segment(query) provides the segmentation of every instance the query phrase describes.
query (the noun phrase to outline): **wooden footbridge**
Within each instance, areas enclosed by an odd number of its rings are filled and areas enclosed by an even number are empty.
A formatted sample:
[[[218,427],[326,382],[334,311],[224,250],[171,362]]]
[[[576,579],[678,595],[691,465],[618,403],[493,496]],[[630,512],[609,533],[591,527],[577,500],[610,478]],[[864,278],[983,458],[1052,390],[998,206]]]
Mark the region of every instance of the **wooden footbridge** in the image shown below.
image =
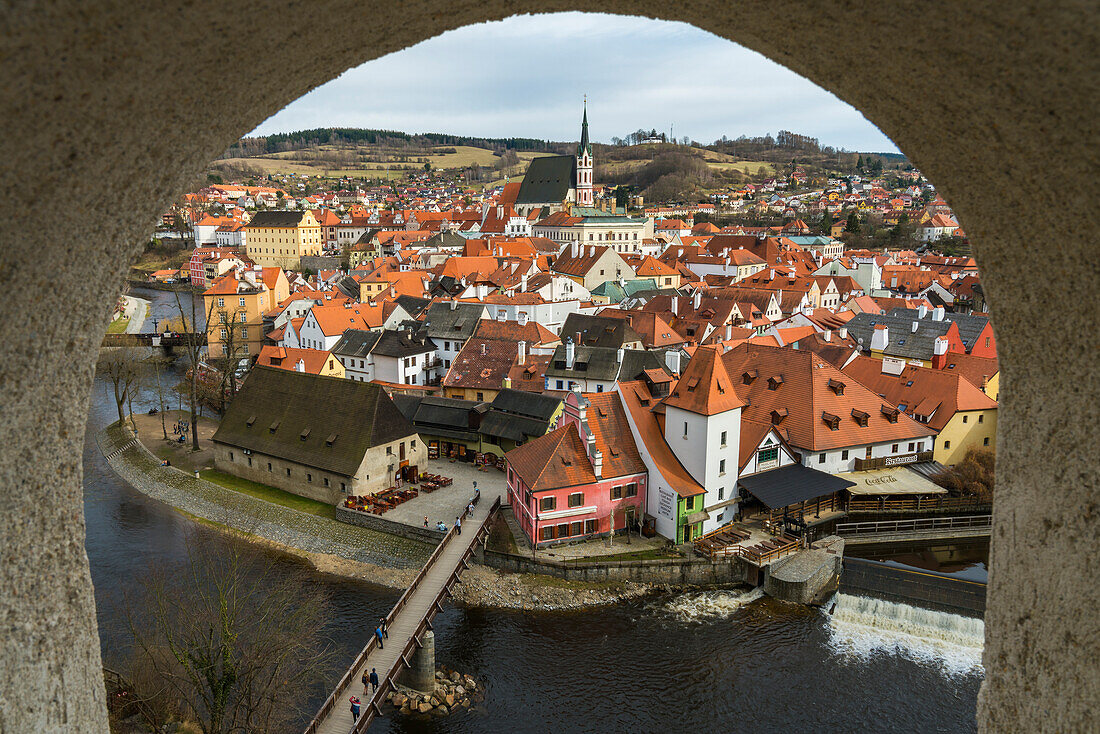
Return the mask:
[[[365,731],[380,712],[385,693],[394,689],[395,678],[412,664],[412,657],[421,645],[420,639],[426,631],[432,629],[432,620],[442,609],[442,603],[465,570],[477,544],[488,536],[490,520],[500,507],[501,500],[498,495],[491,503],[486,496],[475,504],[473,514],[465,519],[460,535],[451,527],[413,581],[386,617],[389,637],[383,641],[385,647],[379,647],[373,627],[363,631],[370,639],[306,728],[304,734],[358,734]],[[362,695],[362,675],[373,668],[378,672],[380,684],[375,694]],[[352,695],[358,695],[362,702],[362,711],[358,721],[353,722],[349,700]]]
[[[196,344],[201,345],[207,345],[207,334],[195,332],[173,332],[168,334],[146,333],[105,334],[101,347],[122,347],[126,348],[149,347],[158,347],[169,348]]]
[[[867,522],[837,523],[836,534],[844,539],[847,545],[928,540],[944,540],[987,537],[991,534],[991,515],[973,515],[969,516],[958,516]]]

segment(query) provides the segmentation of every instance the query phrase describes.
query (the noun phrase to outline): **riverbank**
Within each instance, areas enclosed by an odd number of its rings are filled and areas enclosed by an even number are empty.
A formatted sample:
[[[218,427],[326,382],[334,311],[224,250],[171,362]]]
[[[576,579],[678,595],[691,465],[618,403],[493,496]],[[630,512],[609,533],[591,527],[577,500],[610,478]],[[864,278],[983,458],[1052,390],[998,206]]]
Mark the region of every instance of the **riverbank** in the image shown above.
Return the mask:
[[[168,505],[192,519],[239,538],[284,552],[309,562],[318,571],[396,589],[405,589],[432,550],[429,544],[332,520],[278,505],[199,479],[173,466],[167,467],[125,428],[116,423],[96,433],[96,442],[111,468],[134,489]],[[544,611],[577,609],[618,603],[671,587],[637,582],[580,582],[527,573],[507,573],[475,565],[464,575],[453,596],[458,603],[478,607]]]

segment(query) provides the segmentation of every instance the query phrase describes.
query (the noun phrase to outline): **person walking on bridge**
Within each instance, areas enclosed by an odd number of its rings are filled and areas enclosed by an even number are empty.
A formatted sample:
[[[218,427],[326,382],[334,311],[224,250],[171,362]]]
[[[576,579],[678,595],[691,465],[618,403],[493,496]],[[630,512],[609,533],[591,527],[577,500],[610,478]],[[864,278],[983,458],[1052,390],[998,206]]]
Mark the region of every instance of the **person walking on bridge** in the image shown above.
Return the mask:
[[[388,638],[388,629],[387,622],[385,617],[380,618],[379,625],[379,629],[381,630],[383,637]]]
[[[384,649],[383,638],[382,630],[380,628],[376,628],[375,633],[377,639],[379,651],[380,650]]]
[[[461,526],[460,517],[456,517],[454,525],[457,535],[461,535]]]
[[[372,693],[377,691],[379,684],[379,678],[375,668],[372,668],[369,678],[370,683],[372,687]]]
[[[350,708],[353,718],[353,722],[359,718],[360,712],[360,699],[354,695],[349,698],[350,704]]]
[[[361,679],[364,689],[364,696],[368,695],[368,688],[369,682],[368,675],[365,670]]]

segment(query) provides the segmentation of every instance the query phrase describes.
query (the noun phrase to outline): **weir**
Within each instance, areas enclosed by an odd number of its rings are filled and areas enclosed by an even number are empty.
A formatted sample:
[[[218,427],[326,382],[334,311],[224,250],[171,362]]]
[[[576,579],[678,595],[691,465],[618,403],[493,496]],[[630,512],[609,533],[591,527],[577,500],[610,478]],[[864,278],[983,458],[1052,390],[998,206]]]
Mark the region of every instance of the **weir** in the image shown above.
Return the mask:
[[[937,660],[951,672],[963,674],[980,670],[984,641],[984,623],[982,619],[869,597],[839,593],[826,609],[832,611],[829,620],[832,644],[839,650],[862,656],[868,656],[879,651],[897,651],[919,660]]]

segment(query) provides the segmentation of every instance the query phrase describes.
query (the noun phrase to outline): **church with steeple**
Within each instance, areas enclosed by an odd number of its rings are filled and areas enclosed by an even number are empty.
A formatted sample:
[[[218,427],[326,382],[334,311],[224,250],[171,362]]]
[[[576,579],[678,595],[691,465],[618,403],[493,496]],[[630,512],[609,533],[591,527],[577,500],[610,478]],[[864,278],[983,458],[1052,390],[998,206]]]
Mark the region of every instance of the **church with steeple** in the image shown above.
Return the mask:
[[[582,119],[581,135],[576,154],[538,157],[532,160],[520,186],[514,206],[517,213],[524,216],[537,209],[542,217],[562,210],[565,206],[594,207],[593,175],[594,161],[585,101]]]

